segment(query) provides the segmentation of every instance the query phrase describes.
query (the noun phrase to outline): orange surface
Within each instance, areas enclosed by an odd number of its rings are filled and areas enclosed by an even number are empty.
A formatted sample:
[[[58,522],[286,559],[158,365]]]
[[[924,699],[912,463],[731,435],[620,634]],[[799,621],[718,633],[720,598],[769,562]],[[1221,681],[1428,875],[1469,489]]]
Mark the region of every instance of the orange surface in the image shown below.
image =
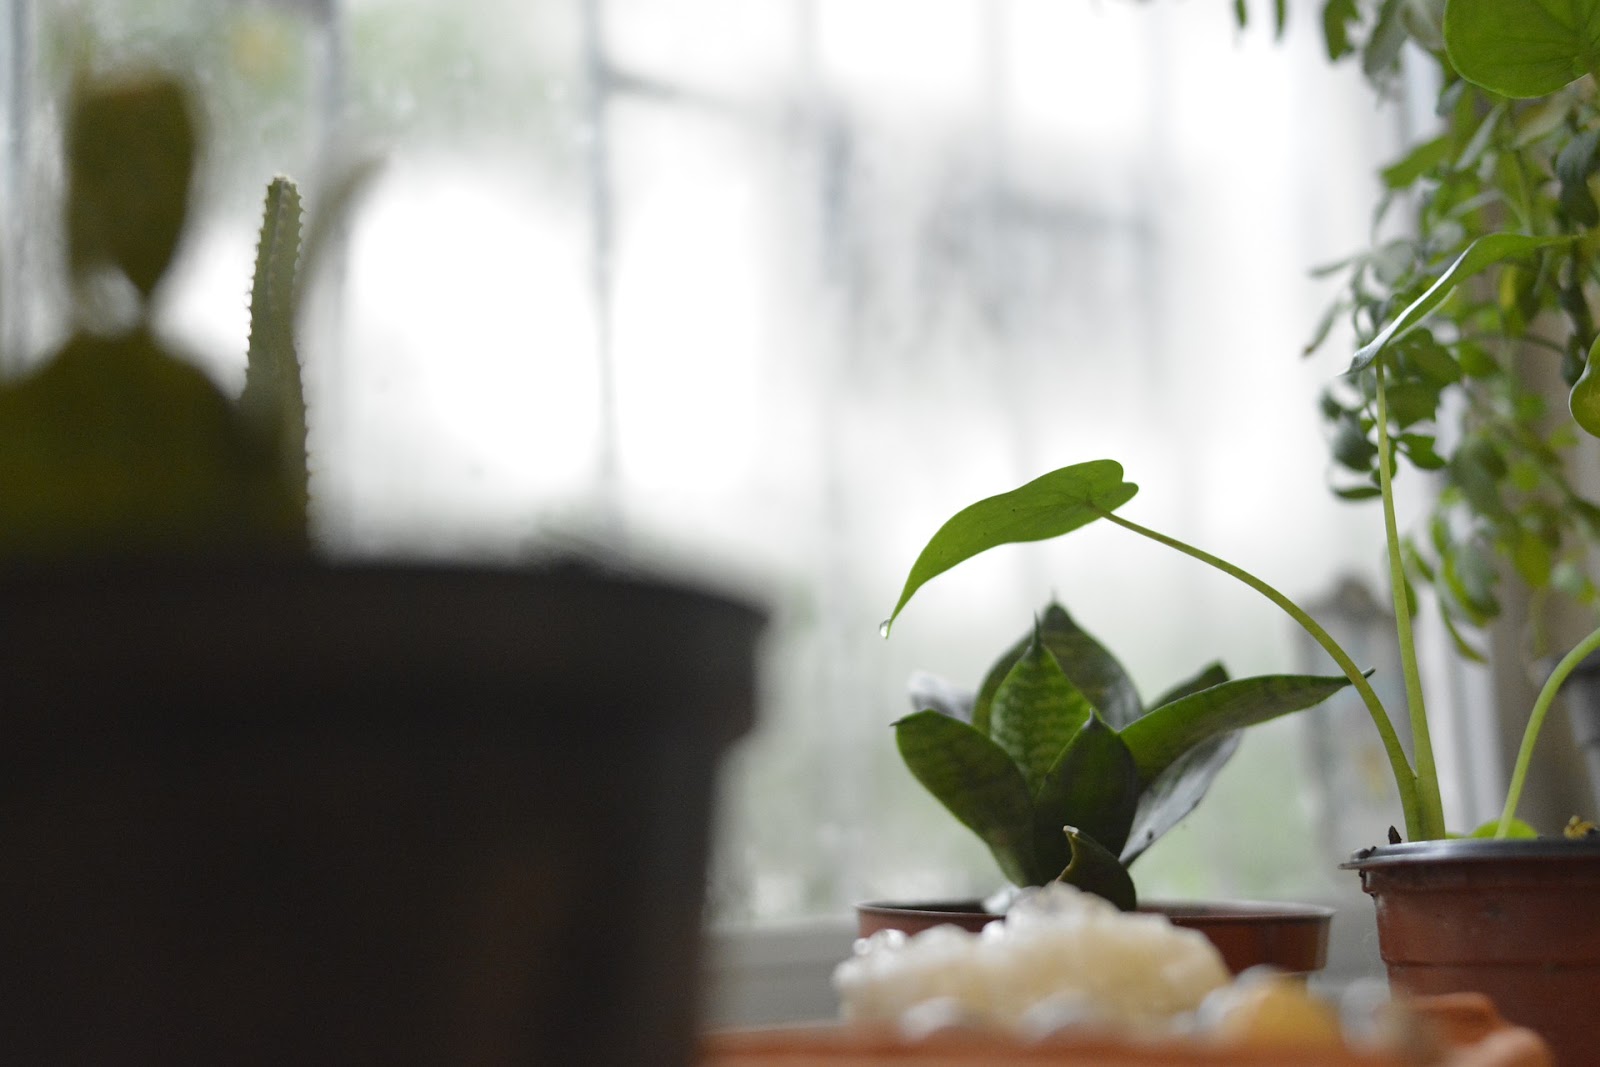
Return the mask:
[[[997,1034],[947,1033],[912,1042],[884,1030],[835,1026],[717,1032],[705,1038],[701,1067],[1010,1067],[1287,1067],[1407,1067],[1428,1062],[1437,1067],[1551,1067],[1546,1045],[1534,1033],[1505,1024],[1487,999],[1474,993],[1418,999],[1414,1007],[1432,1022],[1449,1048],[1444,1060],[1422,1060],[1332,1050],[1227,1048],[1188,1040],[1141,1044],[1087,1038],[1025,1043]]]

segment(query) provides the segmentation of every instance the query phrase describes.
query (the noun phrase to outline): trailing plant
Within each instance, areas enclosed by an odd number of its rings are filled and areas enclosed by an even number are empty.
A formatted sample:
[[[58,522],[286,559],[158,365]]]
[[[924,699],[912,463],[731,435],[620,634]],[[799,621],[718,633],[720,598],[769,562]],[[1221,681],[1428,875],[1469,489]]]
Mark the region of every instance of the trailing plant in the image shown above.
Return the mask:
[[[917,712],[895,723],[897,745],[907,767],[931,794],[986,844],[1004,875],[1019,887],[1061,880],[1101,895],[1127,911],[1136,905],[1136,889],[1126,867],[1194,808],[1237,747],[1241,728],[1315,705],[1350,683],[1344,677],[1268,676],[1231,680],[1221,663],[1212,663],[1146,706],[1120,662],[1057,603],[1050,604],[1027,634],[995,663],[970,701],[921,700]]]

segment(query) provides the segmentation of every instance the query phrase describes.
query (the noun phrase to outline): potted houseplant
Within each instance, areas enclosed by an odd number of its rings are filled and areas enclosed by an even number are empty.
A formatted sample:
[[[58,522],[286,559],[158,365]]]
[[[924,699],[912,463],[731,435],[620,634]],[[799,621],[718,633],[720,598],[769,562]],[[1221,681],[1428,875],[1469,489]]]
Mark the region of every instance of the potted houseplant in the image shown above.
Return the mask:
[[[304,410],[292,340],[300,238],[299,197],[286,180],[270,186],[253,296],[246,393],[230,399],[156,337],[144,311],[180,240],[197,137],[189,95],[173,79],[148,76],[77,87],[68,130],[68,240],[80,328],[49,361],[0,388],[0,922],[1,1043],[16,1062],[690,1062],[711,785],[716,757],[750,723],[758,612],[709,591],[578,562],[522,567],[333,562],[319,558],[308,525]]]
[[[1324,7],[1330,56],[1352,49],[1352,31],[1365,26],[1364,66],[1380,78],[1410,38],[1439,61],[1449,129],[1384,173],[1392,190],[1417,186],[1423,232],[1401,242],[1402,270],[1389,246],[1355,261],[1349,297],[1333,310],[1352,310],[1360,346],[1352,365],[1324,402],[1339,463],[1364,479],[1341,493],[1380,500],[1412,743],[1408,756],[1381,701],[1356,664],[1314,618],[1266,582],[1200,549],[1114,514],[1136,491],[1110,460],[1070,466],[961,511],[936,533],[911,570],[894,615],[925,581],[990,546],[1050,538],[1102,519],[1181,551],[1248,584],[1287,612],[1338,664],[1372,715],[1392,767],[1405,822],[1404,837],[1391,827],[1392,844],[1359,851],[1351,862],[1378,905],[1381,950],[1393,980],[1423,994],[1473,988],[1491,994],[1509,1018],[1544,1033],[1562,1063],[1586,1062],[1597,1040],[1587,999],[1600,974],[1600,931],[1572,916],[1600,887],[1600,844],[1582,826],[1542,839],[1515,816],[1541,726],[1562,683],[1600,643],[1597,629],[1561,656],[1532,706],[1501,815],[1463,839],[1449,833],[1435,769],[1411,624],[1413,581],[1433,584],[1462,654],[1474,654],[1468,631],[1495,613],[1491,561],[1498,555],[1534,588],[1563,590],[1592,605],[1595,589],[1578,564],[1600,529],[1595,508],[1574,489],[1562,465],[1577,430],[1600,433],[1596,330],[1588,304],[1594,283],[1594,227],[1600,219],[1588,182],[1600,169],[1600,121],[1592,75],[1600,48],[1588,27],[1600,24],[1600,4],[1584,0],[1557,11],[1533,0],[1429,0],[1372,5],[1333,0]],[[1401,540],[1393,486],[1402,461],[1444,477],[1424,542]],[[1516,358],[1528,347],[1548,349],[1565,364],[1572,420],[1552,429]],[[1464,412],[1449,445],[1435,431],[1454,411]],[[1495,288],[1485,287],[1483,274],[1500,266]]]
[[[895,724],[897,747],[911,773],[947,810],[982,839],[1010,883],[1021,888],[1060,880],[1097,894],[1128,911],[1140,903],[1127,866],[1194,808],[1237,747],[1241,728],[1317,704],[1350,683],[1344,677],[1270,676],[1232,680],[1221,663],[1211,663],[1146,706],[1120,662],[1057,603],[1048,605],[1029,633],[998,659],[970,700],[946,683],[927,685],[912,697],[918,710]],[[1319,969],[1325,960],[1329,909],[1295,905],[1146,905],[1211,936],[1235,973],[1265,962],[1298,972]],[[857,907],[863,937],[889,925],[910,932],[942,921],[976,929],[998,916],[980,903],[901,905],[873,901]]]

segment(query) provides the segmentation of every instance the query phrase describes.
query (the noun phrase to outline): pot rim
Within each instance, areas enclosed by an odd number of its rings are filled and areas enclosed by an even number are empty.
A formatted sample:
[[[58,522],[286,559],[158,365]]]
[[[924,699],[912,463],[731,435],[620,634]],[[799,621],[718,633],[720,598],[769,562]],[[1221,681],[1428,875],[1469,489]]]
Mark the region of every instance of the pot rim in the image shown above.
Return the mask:
[[[1270,919],[1287,922],[1299,921],[1315,923],[1329,921],[1337,910],[1324,905],[1282,901],[1238,900],[1174,900],[1152,899],[1140,902],[1138,911],[1157,911],[1171,915],[1217,923],[1247,923]],[[997,921],[1004,918],[1004,913],[988,912],[979,900],[926,900],[901,903],[880,900],[861,902],[854,905],[858,914],[894,915],[922,919],[935,919],[953,914],[989,914]]]
[[[1572,839],[1549,837],[1530,839],[1502,839],[1460,838],[1407,842],[1358,850],[1339,867],[1348,871],[1429,862],[1470,864],[1522,860],[1593,861],[1600,858],[1600,838]]]

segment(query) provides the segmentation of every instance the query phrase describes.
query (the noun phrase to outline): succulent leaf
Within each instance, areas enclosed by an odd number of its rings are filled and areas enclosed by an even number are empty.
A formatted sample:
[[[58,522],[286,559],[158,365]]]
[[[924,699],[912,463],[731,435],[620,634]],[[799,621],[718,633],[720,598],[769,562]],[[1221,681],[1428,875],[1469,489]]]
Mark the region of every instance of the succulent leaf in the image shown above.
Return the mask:
[[[1096,714],[1076,734],[1047,773],[1034,798],[1037,849],[1041,866],[1059,868],[1068,858],[1060,853],[1066,846],[1061,834],[1061,826],[1072,825],[1114,854],[1123,847],[1133,821],[1142,786],[1133,757],[1119,736]]]
[[[965,723],[930,710],[913,714],[895,724],[897,745],[906,765],[927,790],[964,825],[971,829],[989,848],[1003,874],[1017,885],[1039,884],[1034,860],[1032,802],[1020,770],[997,744]]]
[[[1236,751],[1243,735],[1237,731],[1214,737],[1189,750],[1144,787],[1138,801],[1131,827],[1119,858],[1124,865],[1130,864],[1152,844],[1190,813],[1199,803],[1216,777]]]
[[[1143,710],[1137,690],[1119,661],[1092,636],[1082,629],[1059,603],[1052,601],[1038,621],[1037,629],[1045,644],[1069,679],[1112,728],[1119,729],[1140,716]],[[1022,638],[991,668],[978,692],[973,713],[973,723],[986,731],[994,695],[1000,684],[1033,640],[1030,634]]]
[[[1223,683],[1229,680],[1228,672],[1220,662],[1213,662],[1205,667],[1193,677],[1177,685],[1153,702],[1152,708],[1163,706],[1182,698]]]
[[[1082,693],[1073,685],[1036,633],[1027,650],[997,690],[991,711],[990,736],[1022,771],[1030,796],[1036,795],[1048,771],[1056,764],[1068,744],[1092,716],[1094,710]]]
[[[245,388],[240,401],[242,411],[278,449],[286,476],[293,483],[303,509],[307,498],[306,414],[300,364],[294,342],[302,216],[301,198],[293,181],[279,176],[268,185],[250,298],[250,327]]]
[[[1134,884],[1126,869],[1116,856],[1090,837],[1070,825],[1062,828],[1069,844],[1070,862],[1056,879],[1103,897],[1124,911],[1133,911],[1137,906],[1137,896]]]
[[[1272,675],[1229,681],[1156,708],[1122,731],[1121,737],[1133,754],[1143,780],[1150,783],[1187,751],[1215,736],[1313,706],[1350,684],[1345,676],[1302,676]]]

